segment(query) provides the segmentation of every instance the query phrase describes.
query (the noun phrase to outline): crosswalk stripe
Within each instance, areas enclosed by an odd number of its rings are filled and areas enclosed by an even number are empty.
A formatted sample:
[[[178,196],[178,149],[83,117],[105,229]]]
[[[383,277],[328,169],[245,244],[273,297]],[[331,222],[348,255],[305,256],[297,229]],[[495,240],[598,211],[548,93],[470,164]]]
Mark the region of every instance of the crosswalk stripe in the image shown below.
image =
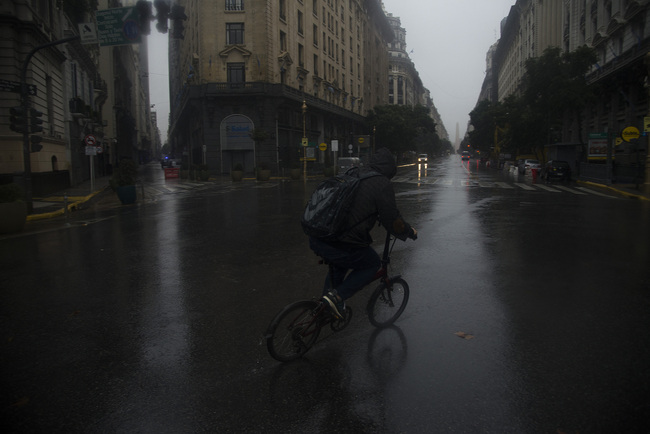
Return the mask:
[[[530,186],[526,184],[520,183],[513,183],[517,186],[525,190],[536,190],[535,188]]]
[[[548,186],[541,184],[536,184],[537,187],[547,191],[558,193],[560,193],[560,191],[556,189],[549,186]]]
[[[613,196],[609,195],[593,190],[583,187],[576,187],[576,189],[592,194],[604,197],[611,198],[616,198]]]
[[[581,195],[585,195],[585,193],[578,191],[575,190],[564,186],[559,186],[559,185],[555,187],[557,188],[574,194]]]

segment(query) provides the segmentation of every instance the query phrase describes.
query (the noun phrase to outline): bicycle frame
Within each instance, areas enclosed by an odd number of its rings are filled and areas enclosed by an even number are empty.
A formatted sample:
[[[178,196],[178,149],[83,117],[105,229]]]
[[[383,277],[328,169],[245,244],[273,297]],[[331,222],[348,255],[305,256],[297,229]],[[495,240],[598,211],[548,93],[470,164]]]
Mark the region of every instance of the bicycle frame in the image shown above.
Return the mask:
[[[390,262],[390,254],[396,242],[397,238],[393,236],[387,230],[386,235],[386,239],[385,239],[383,252],[381,260],[381,268],[377,272],[373,278],[371,282],[378,280],[382,280],[388,284],[390,280],[401,277],[401,275],[399,275],[388,277],[388,265]]]

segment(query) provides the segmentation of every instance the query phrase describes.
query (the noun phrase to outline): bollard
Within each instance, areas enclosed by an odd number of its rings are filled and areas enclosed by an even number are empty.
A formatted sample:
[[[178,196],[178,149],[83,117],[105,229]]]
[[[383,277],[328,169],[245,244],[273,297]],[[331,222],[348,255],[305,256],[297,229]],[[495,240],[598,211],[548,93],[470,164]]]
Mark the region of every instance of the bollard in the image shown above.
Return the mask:
[[[68,212],[69,214],[68,205],[68,198],[67,193],[64,193],[64,212],[66,222],[68,219]]]

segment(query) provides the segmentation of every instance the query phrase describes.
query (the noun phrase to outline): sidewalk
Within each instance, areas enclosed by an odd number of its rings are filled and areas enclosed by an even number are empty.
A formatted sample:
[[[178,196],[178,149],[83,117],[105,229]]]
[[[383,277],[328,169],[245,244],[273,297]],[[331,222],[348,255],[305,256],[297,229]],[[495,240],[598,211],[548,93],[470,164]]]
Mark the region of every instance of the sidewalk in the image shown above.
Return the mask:
[[[88,180],[76,186],[72,186],[64,190],[56,192],[46,196],[33,198],[33,210],[31,214],[27,216],[27,222],[52,218],[64,215],[67,207],[68,212],[75,210],[82,204],[88,202],[96,196],[110,188],[109,184],[111,176],[97,178],[92,182]]]
[[[644,184],[639,185],[639,189],[637,189],[635,184],[613,184],[609,185],[591,182],[589,181],[582,181],[578,180],[577,183],[584,185],[600,188],[615,192],[624,196],[632,199],[636,199],[646,201],[650,201],[650,189],[644,191]]]

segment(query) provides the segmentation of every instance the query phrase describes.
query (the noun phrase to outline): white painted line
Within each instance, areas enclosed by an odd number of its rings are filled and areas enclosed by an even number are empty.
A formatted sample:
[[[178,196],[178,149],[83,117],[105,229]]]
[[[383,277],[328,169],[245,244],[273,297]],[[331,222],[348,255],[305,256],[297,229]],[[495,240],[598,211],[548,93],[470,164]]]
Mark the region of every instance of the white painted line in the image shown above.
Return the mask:
[[[613,199],[617,199],[617,197],[616,197],[599,192],[583,187],[576,187],[576,189],[592,194],[596,195]]]
[[[517,186],[525,190],[536,190],[535,188],[530,186],[526,184],[520,183],[513,183]]]
[[[585,193],[563,186],[556,186],[556,188],[569,192],[574,194],[581,195],[585,195]]]
[[[537,187],[543,189],[547,191],[558,193],[560,193],[560,191],[556,189],[546,185],[540,184],[536,184]]]

